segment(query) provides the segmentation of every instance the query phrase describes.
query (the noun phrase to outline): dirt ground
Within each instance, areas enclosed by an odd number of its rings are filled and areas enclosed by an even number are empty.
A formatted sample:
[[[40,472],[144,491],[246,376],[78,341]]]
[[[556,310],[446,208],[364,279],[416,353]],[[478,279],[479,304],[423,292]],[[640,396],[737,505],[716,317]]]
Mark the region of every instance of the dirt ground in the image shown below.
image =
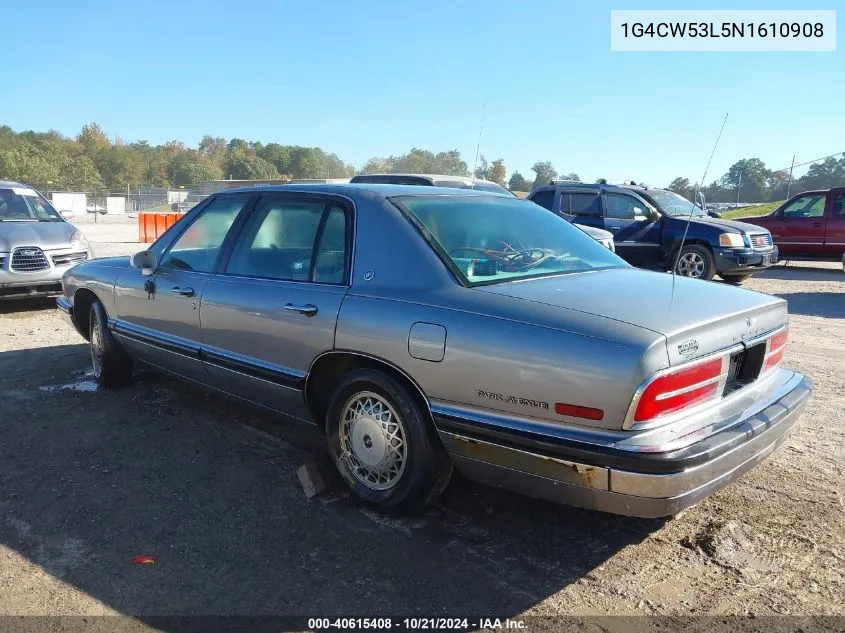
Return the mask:
[[[796,431],[776,453],[741,479],[672,521],[638,520],[552,505],[454,479],[438,504],[419,517],[398,521],[361,509],[340,490],[306,500],[294,472],[306,457],[320,451],[320,438],[307,429],[285,427],[270,416],[169,379],[144,373],[128,388],[103,392],[87,379],[88,351],[81,338],[61,321],[50,300],[0,306],[0,615],[136,615],[248,614],[373,616],[377,614],[616,615],[845,615],[845,287],[841,265],[793,265],[776,268],[745,283],[748,288],[781,296],[790,303],[791,327],[786,363],[812,377],[816,391]],[[100,256],[133,252],[134,226],[104,223],[84,226]],[[157,556],[155,564],[134,565],[135,555]]]

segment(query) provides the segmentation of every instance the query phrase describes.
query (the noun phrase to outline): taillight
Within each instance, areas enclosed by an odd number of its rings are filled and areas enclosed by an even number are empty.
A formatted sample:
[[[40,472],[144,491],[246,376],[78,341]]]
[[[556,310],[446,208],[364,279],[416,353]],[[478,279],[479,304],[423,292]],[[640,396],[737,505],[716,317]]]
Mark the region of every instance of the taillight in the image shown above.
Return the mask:
[[[657,377],[646,386],[639,399],[634,416],[634,422],[642,422],[676,411],[712,398],[717,395],[719,383],[723,373],[723,357],[701,362]]]
[[[767,348],[764,366],[762,371],[765,372],[777,366],[783,358],[785,352],[785,348],[788,340],[788,329],[784,328],[769,339],[767,343]]]

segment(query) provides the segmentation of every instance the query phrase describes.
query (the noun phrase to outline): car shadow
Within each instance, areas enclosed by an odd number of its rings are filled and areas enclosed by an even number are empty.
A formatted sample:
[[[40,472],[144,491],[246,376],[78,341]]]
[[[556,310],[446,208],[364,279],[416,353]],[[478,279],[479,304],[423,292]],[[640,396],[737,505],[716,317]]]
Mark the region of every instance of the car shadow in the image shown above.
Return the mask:
[[[6,301],[0,301],[0,314],[8,314],[20,312],[27,312],[51,310],[56,310],[56,297],[38,297],[40,298],[10,300]]]
[[[810,316],[841,319],[845,317],[845,283],[841,292],[795,292],[779,293],[775,295],[787,301],[789,313]]]
[[[322,437],[309,426],[282,425],[272,416],[167,377],[141,372],[133,384],[120,390],[100,390],[86,374],[88,353],[85,345],[68,345],[0,353],[0,396],[8,405],[0,441],[0,541],[53,577],[122,614],[134,616],[161,630],[176,630],[154,616],[179,615],[332,615],[336,616],[490,614],[503,617],[521,613],[589,574],[620,550],[643,540],[663,522],[626,518],[545,503],[469,483],[457,476],[437,504],[418,516],[395,519],[361,507],[339,488],[312,499],[305,498],[295,472],[305,459],[322,451]],[[157,557],[152,564],[134,564],[137,555]]]
[[[843,272],[841,265],[825,267],[824,264],[814,265],[807,265],[802,262],[798,264],[777,265],[755,275],[755,278],[759,278],[792,281],[845,281],[845,272]]]

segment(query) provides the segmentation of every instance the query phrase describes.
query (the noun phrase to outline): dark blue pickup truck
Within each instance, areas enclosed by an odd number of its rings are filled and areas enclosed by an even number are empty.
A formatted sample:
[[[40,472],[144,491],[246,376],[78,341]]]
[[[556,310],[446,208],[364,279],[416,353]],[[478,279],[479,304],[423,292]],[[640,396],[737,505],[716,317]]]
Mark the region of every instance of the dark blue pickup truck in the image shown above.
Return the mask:
[[[677,260],[676,272],[681,275],[708,280],[718,275],[726,281],[738,283],[754,273],[772,266],[778,261],[778,251],[769,232],[758,226],[714,217],[688,200],[671,191],[627,185],[592,184],[576,182],[553,183],[549,185],[536,187],[527,198],[575,223],[608,230],[614,235],[617,254],[634,266],[671,270]],[[680,258],[677,253],[686,229],[687,232]],[[687,221],[692,216],[687,230]]]

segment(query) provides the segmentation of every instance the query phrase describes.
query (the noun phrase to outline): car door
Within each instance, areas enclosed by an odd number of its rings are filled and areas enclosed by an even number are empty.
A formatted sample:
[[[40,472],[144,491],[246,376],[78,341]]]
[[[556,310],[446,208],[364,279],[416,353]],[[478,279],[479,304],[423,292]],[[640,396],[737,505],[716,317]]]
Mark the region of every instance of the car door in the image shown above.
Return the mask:
[[[656,266],[660,260],[660,224],[654,220],[655,214],[642,199],[628,194],[606,191],[604,195],[604,228],[613,233],[617,254],[634,266]]]
[[[781,257],[791,255],[798,256],[817,257],[823,254],[825,238],[825,210],[827,199],[825,192],[801,194],[777,212],[770,225],[770,229],[774,242],[778,246]]]
[[[261,196],[235,242],[220,273],[205,287],[201,309],[204,362],[212,384],[221,389],[301,419],[309,419],[303,394],[304,380],[313,360],[321,353],[333,349],[337,316],[348,287],[351,247],[352,207],[341,199],[328,196],[287,193],[269,193]]]
[[[825,254],[838,260],[845,255],[845,189],[838,189],[830,192],[829,196],[831,200],[826,222],[825,241]]]
[[[190,378],[205,382],[206,374],[200,359],[201,336],[199,307],[204,289],[211,278],[226,238],[239,215],[244,210],[250,199],[249,194],[217,195],[183,226],[179,235],[157,256],[158,264],[151,276],[145,276],[141,269],[130,268],[120,273],[115,285],[115,335],[141,360]]]

